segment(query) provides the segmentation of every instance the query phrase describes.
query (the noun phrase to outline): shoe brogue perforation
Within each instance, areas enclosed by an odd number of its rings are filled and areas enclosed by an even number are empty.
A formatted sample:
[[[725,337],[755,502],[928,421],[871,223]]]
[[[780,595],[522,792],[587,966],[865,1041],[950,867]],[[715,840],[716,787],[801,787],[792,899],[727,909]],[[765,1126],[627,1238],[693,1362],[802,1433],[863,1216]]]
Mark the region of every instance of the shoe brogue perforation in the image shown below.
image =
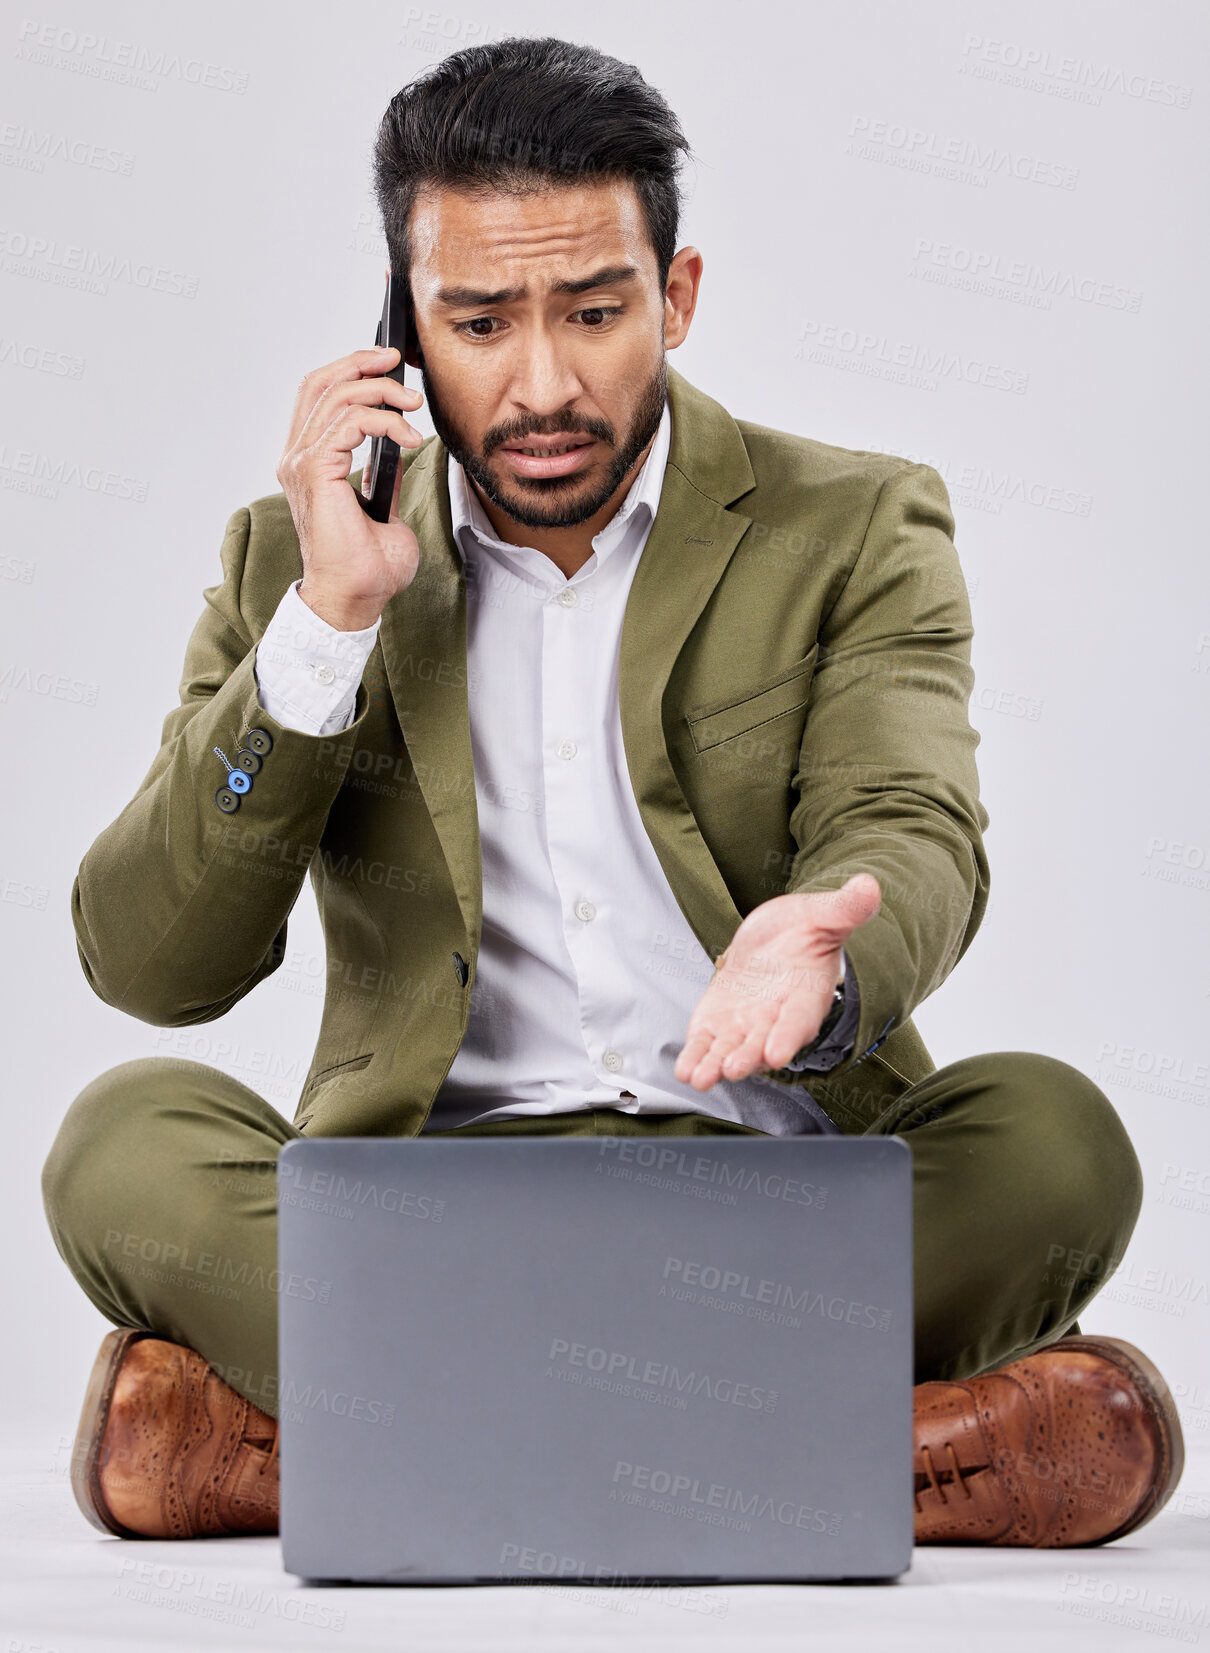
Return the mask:
[[[243,1397],[235,1396],[225,1408],[214,1386],[221,1385],[231,1397],[234,1393],[209,1369],[202,1380],[196,1403],[205,1414],[215,1442],[209,1463],[198,1462],[196,1473],[199,1485],[198,1514],[203,1531],[216,1531],[227,1527],[220,1513],[222,1489],[241,1441],[248,1412],[248,1404]]]
[[[1096,1545],[1124,1536],[1154,1516],[1172,1495],[1183,1465],[1183,1442],[1176,1407],[1162,1377],[1138,1350],[1120,1340],[1076,1335],[1060,1339],[1000,1369],[960,1383],[936,1381],[917,1385],[913,1401],[917,1466],[916,1537],[918,1543],[985,1543],[1042,1548]],[[974,1496],[968,1504],[945,1490],[958,1480]],[[948,1444],[955,1462],[944,1474],[937,1467]],[[981,1454],[988,1468],[976,1465]]]
[[[133,1329],[120,1329],[104,1339],[89,1383],[73,1453],[72,1485],[79,1507],[96,1528],[125,1537],[179,1538],[277,1532],[278,1521],[278,1431],[276,1422],[228,1386],[196,1352]]]
[[[1066,1337],[991,1373],[960,1382],[930,1381],[916,1386],[914,1404],[916,1542],[1061,1547],[1103,1544],[1131,1533],[1163,1508],[1179,1480],[1185,1457],[1176,1405],[1161,1375],[1139,1350],[1119,1339],[1077,1336]],[[104,1338],[89,1381],[72,1457],[71,1484],[80,1508],[94,1527],[126,1537],[191,1537],[277,1532],[280,1432],[275,1421],[229,1387],[198,1353],[132,1328],[121,1328]]]
[[[1041,1545],[1044,1525],[1017,1460],[1024,1461],[1025,1454],[1015,1451],[1010,1443],[1013,1424],[1020,1430],[1023,1417],[1027,1446],[1036,1449],[1037,1441],[1045,1438],[1049,1424],[1049,1407],[1044,1393],[1031,1391],[1024,1372],[1019,1369],[994,1373],[990,1378],[1016,1391],[1011,1408],[1011,1416],[1005,1416],[992,1407],[983,1407],[991,1428],[995,1429],[998,1442],[997,1454],[993,1461],[1010,1507],[1012,1517],[1004,1543],[1034,1547]],[[1039,1407],[1044,1415],[1040,1421],[1037,1414]]]
[[[197,1520],[191,1513],[186,1490],[190,1480],[193,1462],[213,1433],[213,1422],[199,1404],[199,1398],[187,1381],[186,1360],[178,1354],[179,1380],[186,1410],[187,1427],[177,1448],[171,1474],[164,1480],[165,1497],[170,1506],[173,1527],[182,1536],[191,1537],[206,1527],[204,1503],[199,1510]]]

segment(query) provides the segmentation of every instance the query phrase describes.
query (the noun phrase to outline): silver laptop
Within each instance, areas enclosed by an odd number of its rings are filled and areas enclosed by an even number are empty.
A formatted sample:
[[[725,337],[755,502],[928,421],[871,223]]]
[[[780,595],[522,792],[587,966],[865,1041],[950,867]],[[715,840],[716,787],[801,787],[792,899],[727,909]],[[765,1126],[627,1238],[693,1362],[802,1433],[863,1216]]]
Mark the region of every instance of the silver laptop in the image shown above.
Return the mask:
[[[324,1138],[290,1142],[279,1159],[281,1532],[285,1570],[307,1579],[419,1584],[557,1580],[601,1584],[890,1578],[908,1568],[913,1537],[911,1155],[902,1138],[611,1137]]]

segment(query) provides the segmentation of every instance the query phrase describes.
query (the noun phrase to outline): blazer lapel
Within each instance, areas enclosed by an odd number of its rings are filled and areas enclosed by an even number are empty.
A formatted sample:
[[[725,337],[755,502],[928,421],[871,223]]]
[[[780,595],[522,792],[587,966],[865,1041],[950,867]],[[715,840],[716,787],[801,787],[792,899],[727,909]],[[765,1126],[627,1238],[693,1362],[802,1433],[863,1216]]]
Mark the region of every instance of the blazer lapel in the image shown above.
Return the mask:
[[[664,696],[673,666],[751,520],[725,507],[756,484],[741,434],[728,412],[669,368],[672,443],[658,510],[631,586],[622,630],[619,658],[619,697],[624,746],[635,800],[668,882],[701,945],[712,960],[722,953],[742,919],[680,787],[668,752],[663,713]]]
[[[383,613],[379,639],[397,716],[418,782],[438,835],[469,937],[480,936],[482,912],[480,845],[468,703],[466,585],[461,557],[453,540],[446,471],[447,451],[436,437],[407,468],[400,489],[398,513],[412,527],[420,546],[419,568],[411,586],[391,599]]]
[[[671,764],[664,730],[663,701],[672,667],[751,521],[726,507],[756,484],[740,431],[727,411],[669,368],[668,389],[672,420],[671,448],[658,510],[629,592],[620,643],[619,676],[620,717],[630,778],[642,819],[674,894],[711,960],[724,951],[742,917],[703,838]],[[469,936],[479,937],[482,917],[481,861],[468,704],[466,587],[462,560],[452,536],[444,445],[436,437],[407,468],[400,490],[399,513],[412,527],[421,546],[418,572],[410,587],[392,599],[384,611],[379,640],[397,715],[412,763],[446,858]]]

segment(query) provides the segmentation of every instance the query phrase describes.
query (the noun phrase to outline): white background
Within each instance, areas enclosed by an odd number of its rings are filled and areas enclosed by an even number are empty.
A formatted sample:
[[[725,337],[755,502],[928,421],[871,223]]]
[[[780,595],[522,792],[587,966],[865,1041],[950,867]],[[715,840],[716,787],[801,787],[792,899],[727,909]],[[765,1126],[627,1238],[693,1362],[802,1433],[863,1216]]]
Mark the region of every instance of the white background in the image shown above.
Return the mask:
[[[319,1023],[322,944],[308,885],[290,922],[294,961],[220,1022],[176,1031],[139,1024],[93,998],[77,962],[68,898],[79,859],[147,772],[230,512],[278,487],[274,472],[300,376],[373,338],[386,256],[370,198],[369,153],[380,115],[397,88],[444,52],[488,35],[565,33],[635,62],[676,108],[697,156],[680,241],[700,247],[706,268],[696,323],[671,363],[735,415],[830,442],[903,454],[935,465],[949,484],[975,624],[975,722],[992,878],[990,909],[968,956],[915,1018],[938,1066],[970,1053],[1021,1048],[1059,1056],[1097,1079],[1124,1117],[1147,1174],[1145,1205],[1126,1262],[1082,1323],[1132,1339],[1160,1365],[1180,1399],[1191,1445],[1210,1430],[1207,1233],[1210,1210],[1210,816],[1206,756],[1210,645],[1205,536],[1206,12],[1196,3],[878,3],[827,6],[615,3],[581,23],[556,4],[463,7],[234,3],[172,9],[106,2],[6,9],[0,22],[0,511],[0,704],[7,797],[0,860],[6,1107],[3,1221],[9,1351],[3,1374],[5,1423],[53,1457],[72,1428],[102,1322],[57,1257],[40,1211],[39,1170],[66,1106],[92,1076],[131,1056],[178,1053],[225,1067],[292,1114]],[[114,266],[160,266],[190,297],[119,275],[86,290],[62,281],[72,246]],[[120,45],[215,66],[218,87],[153,70],[136,86],[112,68]],[[119,170],[37,152],[43,140],[114,154]],[[103,37],[89,50],[37,47],[40,30]],[[986,367],[1024,387],[1020,392],[977,383]],[[905,355],[963,371],[896,370]],[[971,282],[976,258],[1000,275]]]

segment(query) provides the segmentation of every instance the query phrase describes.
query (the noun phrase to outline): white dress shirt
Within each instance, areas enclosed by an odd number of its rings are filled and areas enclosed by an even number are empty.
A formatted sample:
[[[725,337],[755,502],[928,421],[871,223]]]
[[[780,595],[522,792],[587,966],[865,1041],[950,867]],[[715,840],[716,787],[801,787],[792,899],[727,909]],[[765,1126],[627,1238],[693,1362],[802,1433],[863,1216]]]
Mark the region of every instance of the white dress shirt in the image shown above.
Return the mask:
[[[647,458],[616,514],[593,538],[593,553],[569,580],[543,552],[499,541],[461,466],[450,455],[447,470],[453,532],[466,572],[469,709],[482,860],[483,925],[466,1035],[433,1104],[425,1129],[445,1129],[489,1117],[518,1117],[606,1106],[634,1114],[692,1112],[733,1120],[779,1136],[837,1129],[809,1093],[756,1074],[697,1091],[673,1075],[689,1020],[715,968],[676,902],[640,816],[625,761],[618,695],[619,642],[628,592],[659,504],[672,431],[667,404]],[[302,603],[294,583],[258,645],[255,664],[260,704],[282,724],[315,735],[335,734],[352,719],[357,685],[379,629],[337,632]],[[844,1015],[828,1041],[795,1069],[825,1070],[851,1051],[858,1011],[855,981],[848,972]]]

